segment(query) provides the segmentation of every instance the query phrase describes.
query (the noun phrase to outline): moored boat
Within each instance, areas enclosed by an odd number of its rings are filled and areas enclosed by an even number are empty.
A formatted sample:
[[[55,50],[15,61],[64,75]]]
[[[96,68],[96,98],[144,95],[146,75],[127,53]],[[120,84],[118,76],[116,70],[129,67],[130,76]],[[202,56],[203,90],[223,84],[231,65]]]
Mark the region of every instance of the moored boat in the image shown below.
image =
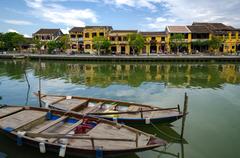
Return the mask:
[[[133,128],[104,119],[81,115],[75,112],[66,112],[58,110],[32,107],[10,106],[0,106],[0,131],[16,141],[18,145],[28,145],[39,149],[41,153],[49,152],[49,151],[58,153],[62,158],[66,155],[88,157],[105,157],[121,155],[148,150],[166,145],[167,142],[154,136]]]
[[[179,106],[171,108],[162,108],[154,106],[140,104],[120,101],[107,99],[91,98],[75,96],[46,95],[44,93],[40,98],[45,107],[67,111],[74,111],[81,114],[86,115],[91,115],[95,116],[125,124],[131,124],[138,125],[156,123],[170,123],[182,118],[184,114],[180,110]],[[34,94],[37,95],[39,94]]]

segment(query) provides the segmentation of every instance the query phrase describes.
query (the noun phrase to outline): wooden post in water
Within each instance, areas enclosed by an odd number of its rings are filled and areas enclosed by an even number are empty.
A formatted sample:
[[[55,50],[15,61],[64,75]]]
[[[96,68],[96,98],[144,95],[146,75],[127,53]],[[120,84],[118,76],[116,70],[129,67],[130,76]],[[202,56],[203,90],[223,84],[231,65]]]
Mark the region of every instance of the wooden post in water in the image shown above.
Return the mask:
[[[39,106],[42,107],[41,98],[41,60],[39,57],[39,85],[38,96],[39,102]]]
[[[183,116],[182,121],[181,135],[181,139],[183,139],[185,124],[186,117],[188,105],[188,98],[187,93],[185,93],[184,102]]]

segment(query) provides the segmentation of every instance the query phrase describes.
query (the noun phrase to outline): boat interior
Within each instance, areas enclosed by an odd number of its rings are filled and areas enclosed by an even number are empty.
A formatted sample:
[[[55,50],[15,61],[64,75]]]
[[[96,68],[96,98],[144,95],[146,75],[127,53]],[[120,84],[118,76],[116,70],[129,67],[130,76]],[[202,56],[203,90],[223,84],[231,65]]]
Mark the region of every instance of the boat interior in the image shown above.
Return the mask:
[[[20,133],[24,132],[26,137],[27,136],[37,140],[52,143],[60,144],[64,144],[73,147],[84,149],[95,149],[98,147],[107,150],[127,149],[131,149],[139,147],[148,147],[146,146],[157,144],[154,140],[152,136],[137,130],[128,127],[104,120],[99,119],[95,118],[78,115],[76,117],[76,114],[72,115],[66,111],[66,113],[55,110],[40,109],[27,107],[10,107],[6,106],[0,108],[0,128],[4,131]],[[64,100],[60,105],[63,103],[69,102],[69,105],[73,107],[74,99],[72,100]]]
[[[167,110],[161,110],[160,108],[151,106],[132,103],[114,101],[108,100],[89,98],[76,97],[68,96],[60,96],[46,95],[42,95],[41,100],[45,105],[45,106],[50,107],[56,109],[67,111],[73,111],[77,112],[81,114],[89,114],[104,115],[104,117],[123,118],[156,118],[163,117],[176,116],[180,114],[180,113],[179,109],[175,108],[174,108]]]

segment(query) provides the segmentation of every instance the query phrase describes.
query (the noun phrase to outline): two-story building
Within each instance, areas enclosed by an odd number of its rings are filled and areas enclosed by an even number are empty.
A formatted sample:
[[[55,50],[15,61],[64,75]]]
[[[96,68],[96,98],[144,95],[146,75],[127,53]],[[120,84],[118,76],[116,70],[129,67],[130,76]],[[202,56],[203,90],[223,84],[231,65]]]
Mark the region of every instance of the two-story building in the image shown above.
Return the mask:
[[[205,26],[191,25],[192,26],[187,26],[188,28],[191,32],[191,50],[194,52],[205,52],[209,50],[209,47],[207,41],[210,40],[211,40],[212,34],[210,30]]]
[[[111,26],[86,26],[83,31],[83,37],[84,51],[91,54],[96,52],[96,49],[94,47],[94,43],[93,41],[94,37],[99,36],[105,37],[107,38],[109,33],[113,30]]]
[[[59,37],[63,35],[62,31],[60,30],[62,29],[39,29],[38,31],[33,34],[33,38],[36,39],[37,39],[41,41],[47,41],[45,42],[55,40]]]
[[[212,36],[220,37],[222,39],[223,43],[219,50],[221,52],[231,53],[235,53],[237,49],[237,45],[238,41],[239,31],[233,27],[232,26],[228,26],[222,23],[203,23],[195,22],[191,25],[196,26],[204,26],[208,28],[211,32]]]
[[[69,29],[69,34],[70,44],[71,50],[75,52],[84,52],[83,33],[84,35],[83,31],[84,33],[84,27],[73,27],[70,31]]]
[[[113,30],[109,33],[108,38],[110,40],[111,44],[111,53],[114,54],[124,54],[128,55],[133,53],[133,52],[130,47],[128,39],[128,35],[131,34],[137,33],[139,31],[135,30]]]
[[[61,30],[62,29],[39,29],[38,31],[33,34],[33,39],[34,39],[38,40],[42,42],[46,42],[47,43],[47,42],[56,40],[63,35],[63,34]],[[41,49],[44,50],[47,48],[46,44],[44,45],[43,45]]]
[[[166,29],[166,35],[167,51],[170,52],[177,52],[173,50],[177,48],[172,47],[171,40],[171,39],[174,35],[175,34],[182,34],[184,36],[184,40],[183,43],[187,46],[183,47],[180,47],[180,50],[178,51],[191,53],[191,32],[187,26],[167,26]]]
[[[144,54],[155,54],[164,53],[166,50],[166,33],[164,32],[139,32],[145,39],[145,45],[141,53]]]

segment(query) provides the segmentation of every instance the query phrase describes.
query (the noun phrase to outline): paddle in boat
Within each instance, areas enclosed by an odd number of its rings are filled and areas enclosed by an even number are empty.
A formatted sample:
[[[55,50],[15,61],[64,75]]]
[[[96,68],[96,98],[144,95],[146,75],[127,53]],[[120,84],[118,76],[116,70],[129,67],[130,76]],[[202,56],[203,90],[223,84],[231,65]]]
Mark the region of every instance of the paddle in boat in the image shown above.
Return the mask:
[[[92,98],[73,96],[48,95],[42,94],[40,98],[45,107],[50,108],[67,111],[74,111],[81,114],[86,115],[91,115],[95,116],[125,124],[130,124],[139,125],[155,123],[170,123],[175,121],[183,117],[183,112],[181,112],[179,106],[171,108],[161,108],[153,106],[134,103],[119,101],[115,100],[103,99]],[[36,92],[35,95],[39,96]]]
[[[105,157],[121,155],[148,150],[166,145],[167,142],[154,136],[128,126],[107,120],[79,114],[75,112],[66,112],[58,110],[33,107],[9,106],[0,106],[0,131],[16,141],[18,145],[28,145],[39,149],[41,153],[52,152],[57,152],[62,158],[66,155],[88,157]]]

